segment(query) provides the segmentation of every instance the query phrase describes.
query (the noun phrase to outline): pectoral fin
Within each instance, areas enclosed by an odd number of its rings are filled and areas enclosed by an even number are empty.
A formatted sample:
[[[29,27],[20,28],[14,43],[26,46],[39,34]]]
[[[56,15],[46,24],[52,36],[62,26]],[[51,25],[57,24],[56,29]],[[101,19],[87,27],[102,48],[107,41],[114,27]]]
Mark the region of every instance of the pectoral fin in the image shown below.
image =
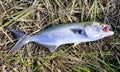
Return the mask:
[[[84,31],[85,30],[79,29],[70,29],[73,33],[78,34],[82,34]]]

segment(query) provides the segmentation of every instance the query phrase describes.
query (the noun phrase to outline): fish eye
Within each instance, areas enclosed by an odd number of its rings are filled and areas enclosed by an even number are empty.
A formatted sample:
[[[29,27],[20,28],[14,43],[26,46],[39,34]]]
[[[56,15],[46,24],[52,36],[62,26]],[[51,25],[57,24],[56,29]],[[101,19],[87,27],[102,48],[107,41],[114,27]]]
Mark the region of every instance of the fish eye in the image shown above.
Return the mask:
[[[101,27],[105,27],[103,26],[105,25],[101,24],[100,23]]]

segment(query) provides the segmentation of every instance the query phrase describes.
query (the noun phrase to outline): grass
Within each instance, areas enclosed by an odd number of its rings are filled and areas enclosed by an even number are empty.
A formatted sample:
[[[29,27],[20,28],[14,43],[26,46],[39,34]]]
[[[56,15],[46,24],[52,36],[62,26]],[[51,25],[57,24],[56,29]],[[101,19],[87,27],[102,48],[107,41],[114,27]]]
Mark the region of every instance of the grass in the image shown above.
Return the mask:
[[[0,71],[3,72],[11,71],[12,72],[64,72],[119,72],[120,68],[120,31],[119,33],[120,27],[120,23],[119,19],[120,13],[120,7],[119,0],[113,0],[115,1],[109,0],[64,0],[66,1],[58,0],[8,0],[0,0]],[[3,28],[8,26],[25,32],[25,34],[30,34],[35,33],[48,26],[51,25],[66,23],[74,22],[75,23],[81,22],[85,22],[88,21],[97,21],[112,25],[112,30],[114,30],[115,34],[114,36],[108,37],[98,41],[92,42],[82,43],[76,46],[77,47],[73,47],[70,45],[64,45],[59,48],[59,49],[52,53],[49,52],[48,49],[44,48],[40,46],[36,46],[35,44],[29,43],[31,44],[26,44],[23,48],[16,53],[12,55],[8,55],[7,52],[15,45],[14,40],[14,39],[9,31],[8,31]]]

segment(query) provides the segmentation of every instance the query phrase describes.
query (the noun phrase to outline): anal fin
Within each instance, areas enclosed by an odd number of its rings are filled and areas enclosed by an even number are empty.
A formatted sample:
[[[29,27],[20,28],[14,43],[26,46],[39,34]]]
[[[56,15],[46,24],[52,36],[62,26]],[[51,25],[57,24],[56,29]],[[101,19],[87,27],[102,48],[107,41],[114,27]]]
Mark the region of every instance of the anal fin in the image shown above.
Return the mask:
[[[55,52],[55,50],[59,47],[55,45],[53,45],[41,44],[42,46],[47,47],[50,51],[51,52]]]

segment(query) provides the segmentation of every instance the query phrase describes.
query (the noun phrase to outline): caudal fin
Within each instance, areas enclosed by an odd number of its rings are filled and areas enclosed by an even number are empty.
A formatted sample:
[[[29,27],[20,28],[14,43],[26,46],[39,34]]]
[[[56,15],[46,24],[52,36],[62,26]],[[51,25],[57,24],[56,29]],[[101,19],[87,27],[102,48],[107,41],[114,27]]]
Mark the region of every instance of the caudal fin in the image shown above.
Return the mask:
[[[7,27],[5,28],[8,30],[9,30],[15,39],[19,39],[23,37],[24,35],[24,33],[20,31],[12,29],[13,28]]]
[[[29,42],[30,42],[27,36],[23,36],[16,44],[8,53],[9,54],[10,54],[16,51],[22,47],[24,45]]]

